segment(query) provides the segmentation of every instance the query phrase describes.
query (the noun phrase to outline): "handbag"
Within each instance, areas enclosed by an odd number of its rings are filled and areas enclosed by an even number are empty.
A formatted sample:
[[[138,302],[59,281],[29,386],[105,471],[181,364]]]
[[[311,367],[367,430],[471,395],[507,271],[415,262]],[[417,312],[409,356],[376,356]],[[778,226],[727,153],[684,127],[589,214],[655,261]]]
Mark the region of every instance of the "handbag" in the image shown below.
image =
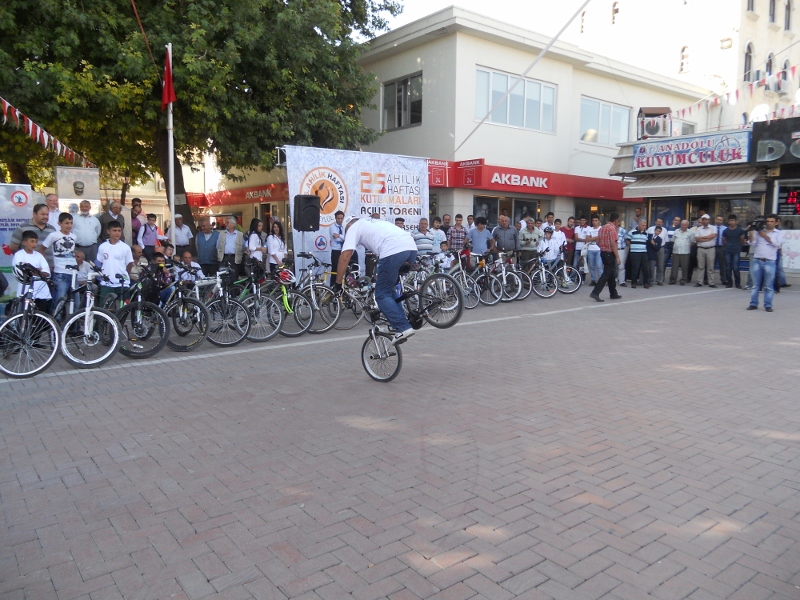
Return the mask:
[[[585,258],[588,254],[588,244],[585,244],[583,248],[581,250],[580,256]]]

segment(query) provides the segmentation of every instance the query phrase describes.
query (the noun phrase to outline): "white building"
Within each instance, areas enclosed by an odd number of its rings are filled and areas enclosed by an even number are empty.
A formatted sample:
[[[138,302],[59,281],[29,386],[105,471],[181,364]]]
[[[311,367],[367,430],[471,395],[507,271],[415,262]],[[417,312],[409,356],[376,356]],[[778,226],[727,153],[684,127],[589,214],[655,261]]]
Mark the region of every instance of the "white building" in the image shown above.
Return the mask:
[[[735,104],[723,102],[713,117],[720,129],[754,120],[763,120],[773,112],[787,116],[791,106],[799,102],[797,94],[800,72],[793,77],[790,69],[800,63],[800,46],[796,39],[800,26],[796,0],[662,0],[658,2],[635,0],[594,0],[564,34],[564,40],[628,63],[708,88],[724,99],[728,93]],[[749,83],[754,83],[751,95]]]
[[[607,175],[617,151],[616,144],[636,138],[636,116],[640,107],[684,107],[709,95],[709,90],[601,56],[567,43],[557,43],[481,126],[474,131],[480,121],[545,47],[549,38],[519,27],[452,6],[372,40],[362,62],[380,84],[374,103],[378,109],[364,112],[364,124],[386,133],[365,150],[428,157],[439,160],[431,165],[431,212],[436,213],[487,214],[491,224],[502,211],[516,218],[526,211],[553,212],[562,219],[574,214],[628,212],[630,201],[623,199],[621,182]],[[699,133],[710,126],[705,120],[691,123]]]

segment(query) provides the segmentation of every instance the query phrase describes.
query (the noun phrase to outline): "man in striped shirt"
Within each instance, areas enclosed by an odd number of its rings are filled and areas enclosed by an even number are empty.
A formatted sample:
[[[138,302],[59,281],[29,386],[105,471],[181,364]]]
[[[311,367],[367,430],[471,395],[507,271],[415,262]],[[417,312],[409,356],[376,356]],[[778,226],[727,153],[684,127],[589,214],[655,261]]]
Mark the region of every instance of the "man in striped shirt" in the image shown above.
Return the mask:
[[[643,275],[644,287],[649,289],[650,273],[647,251],[647,247],[648,235],[646,230],[647,224],[646,219],[641,219],[636,229],[629,232],[627,238],[630,243],[629,254],[631,261],[631,287],[635,289],[638,281],[640,273]]]
[[[618,236],[617,229],[620,219],[619,214],[614,212],[609,215],[609,222],[602,226],[598,231],[596,242],[600,249],[600,254],[603,266],[603,271],[589,297],[598,302],[604,302],[599,296],[606,284],[608,284],[611,299],[618,299],[622,297],[617,293],[616,288],[615,274],[616,268],[620,263],[620,259],[618,247]]]

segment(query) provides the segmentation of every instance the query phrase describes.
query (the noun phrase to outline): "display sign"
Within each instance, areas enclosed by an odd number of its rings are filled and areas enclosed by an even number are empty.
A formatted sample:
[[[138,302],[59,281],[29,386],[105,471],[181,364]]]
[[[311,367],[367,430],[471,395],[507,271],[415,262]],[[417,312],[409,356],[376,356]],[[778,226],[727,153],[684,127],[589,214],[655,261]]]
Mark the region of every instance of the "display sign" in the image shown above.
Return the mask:
[[[800,230],[796,229],[790,230],[783,229],[783,240],[781,250],[782,264],[786,272],[800,272]]]
[[[289,196],[313,194],[321,198],[320,233],[303,236],[300,232],[293,232],[295,254],[301,250],[314,253],[322,260],[329,260],[329,248],[320,249],[322,245],[318,239],[320,235],[328,235],[330,226],[335,222],[335,213],[340,210],[346,214],[365,218],[377,212],[382,219],[392,222],[398,217],[405,219],[405,230],[417,230],[420,217],[428,217],[429,193],[429,167],[427,159],[385,154],[293,146],[286,146],[286,165]],[[290,211],[294,208],[290,202]]]
[[[750,163],[765,166],[770,166],[786,164],[800,164],[800,118],[793,118],[753,123]]]
[[[800,186],[781,186],[779,191],[778,200],[778,214],[781,216],[796,216],[800,217]]]
[[[34,204],[45,202],[40,194],[33,192],[31,187],[27,185],[11,184],[0,184],[0,272],[3,272],[9,284],[8,290],[6,290],[4,298],[8,298],[16,294],[17,283],[11,272],[13,253],[10,247],[12,235],[15,229],[32,218]]]
[[[738,131],[736,132],[723,132],[705,135],[640,142],[633,146],[633,171],[647,171],[718,166],[747,163],[749,158],[750,131]]]
[[[100,192],[99,169],[95,168],[86,168],[60,167],[56,167],[56,192],[60,201],[70,201],[93,200],[99,202],[101,198]]]

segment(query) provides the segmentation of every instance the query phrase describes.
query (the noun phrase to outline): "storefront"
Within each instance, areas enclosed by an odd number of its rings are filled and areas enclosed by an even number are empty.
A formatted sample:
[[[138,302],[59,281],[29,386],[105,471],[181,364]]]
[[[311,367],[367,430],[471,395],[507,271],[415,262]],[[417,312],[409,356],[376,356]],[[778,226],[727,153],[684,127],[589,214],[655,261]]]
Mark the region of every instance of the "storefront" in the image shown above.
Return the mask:
[[[457,162],[429,160],[429,183],[431,191],[431,212],[436,215],[440,193],[453,193],[456,212],[485,217],[491,227],[496,225],[500,216],[507,216],[515,223],[527,214],[536,218],[542,218],[551,211],[565,222],[569,216],[598,214],[604,221],[611,212],[617,212],[624,218],[634,213],[634,208],[641,205],[642,197],[623,197],[623,184],[616,180],[595,178],[487,165],[483,158]]]
[[[209,217],[220,227],[224,227],[226,217],[234,216],[242,227],[246,229],[252,218],[258,218],[266,223],[270,217],[278,217],[286,224],[289,214],[287,203],[289,196],[287,183],[276,183],[264,185],[231,189],[204,194],[188,193],[187,200],[197,223],[202,218]]]
[[[675,217],[687,219],[693,224],[703,214],[728,216],[735,213],[742,223],[750,223],[756,215],[764,213],[767,188],[766,172],[749,164],[750,148],[750,131],[737,130],[703,135],[638,141],[623,145],[612,167],[611,173],[636,180],[626,184],[623,195],[630,198],[636,197],[645,199],[648,224],[661,217],[669,225]]]

